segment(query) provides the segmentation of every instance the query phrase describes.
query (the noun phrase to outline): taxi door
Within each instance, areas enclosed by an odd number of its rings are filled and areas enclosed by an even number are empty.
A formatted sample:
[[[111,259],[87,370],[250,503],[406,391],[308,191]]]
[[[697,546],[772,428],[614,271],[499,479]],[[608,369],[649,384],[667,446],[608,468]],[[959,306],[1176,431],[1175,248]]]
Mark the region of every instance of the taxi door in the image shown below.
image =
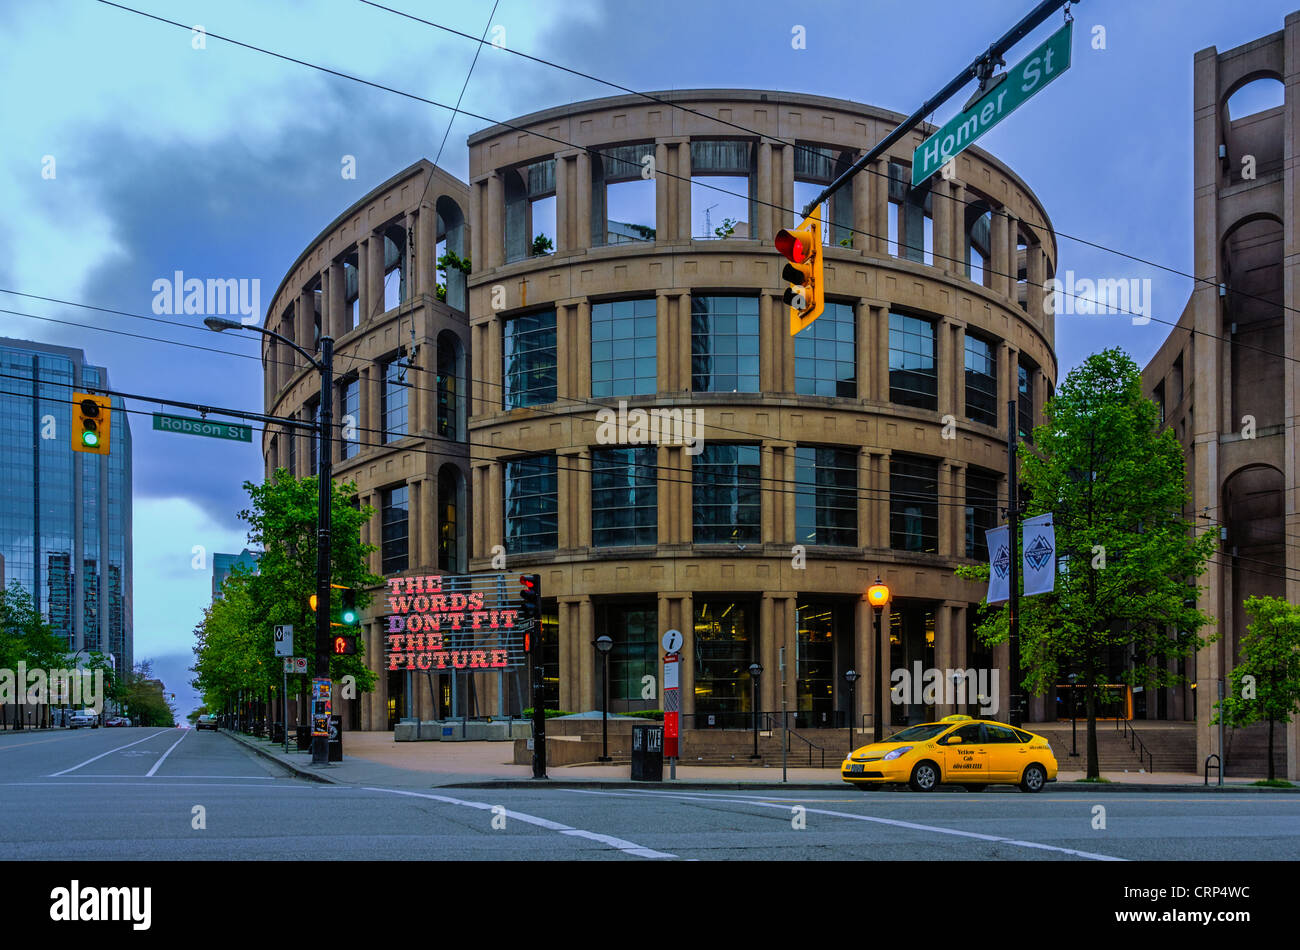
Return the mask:
[[[987,745],[990,773],[995,780],[1018,780],[1029,762],[1028,745],[1021,742],[1015,731],[1008,727],[985,722],[984,726]]]
[[[944,758],[944,781],[958,783],[970,780],[987,782],[990,778],[988,756],[980,723],[969,723],[944,736],[940,744]]]

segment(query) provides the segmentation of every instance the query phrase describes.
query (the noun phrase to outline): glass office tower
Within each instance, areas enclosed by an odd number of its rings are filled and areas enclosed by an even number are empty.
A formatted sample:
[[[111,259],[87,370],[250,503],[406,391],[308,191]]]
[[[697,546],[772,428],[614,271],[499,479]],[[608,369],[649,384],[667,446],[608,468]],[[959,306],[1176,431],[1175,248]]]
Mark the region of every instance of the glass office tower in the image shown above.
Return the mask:
[[[30,593],[58,635],[66,637],[70,653],[83,648],[113,655],[120,672],[133,665],[132,606],[132,448],[129,422],[125,411],[112,412],[109,456],[72,451],[72,392],[110,385],[106,369],[87,364],[80,349],[0,338],[0,519],[0,554],[4,558],[6,583],[18,582]],[[121,398],[112,397],[113,408],[123,409]]]

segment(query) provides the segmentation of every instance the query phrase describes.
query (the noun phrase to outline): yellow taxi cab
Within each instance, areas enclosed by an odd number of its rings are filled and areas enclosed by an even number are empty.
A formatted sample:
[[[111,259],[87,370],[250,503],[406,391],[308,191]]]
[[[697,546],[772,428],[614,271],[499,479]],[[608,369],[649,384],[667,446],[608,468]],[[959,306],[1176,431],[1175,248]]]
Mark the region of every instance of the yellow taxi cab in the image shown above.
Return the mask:
[[[954,714],[936,722],[911,726],[878,743],[867,745],[851,752],[840,766],[843,781],[856,785],[907,783],[916,791],[931,791],[943,783],[963,785],[970,791],[980,791],[992,784],[1013,784],[1028,792],[1036,792],[1057,779],[1058,765],[1046,738],[1002,723]]]

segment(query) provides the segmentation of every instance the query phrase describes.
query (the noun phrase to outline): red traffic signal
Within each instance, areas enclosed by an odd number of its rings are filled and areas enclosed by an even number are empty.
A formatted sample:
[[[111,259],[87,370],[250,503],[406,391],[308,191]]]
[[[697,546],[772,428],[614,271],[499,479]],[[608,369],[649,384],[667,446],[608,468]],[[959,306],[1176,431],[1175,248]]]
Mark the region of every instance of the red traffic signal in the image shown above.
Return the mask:
[[[334,655],[355,655],[357,652],[357,636],[352,636],[340,635],[334,637],[332,643],[332,651]]]
[[[541,619],[541,592],[540,575],[534,574],[520,575],[521,590],[520,594],[521,610],[525,618],[532,619]]]
[[[779,230],[774,241],[777,250],[790,262],[784,266],[781,276],[789,285],[782,297],[790,309],[790,335],[795,335],[807,326],[824,311],[825,295],[821,249],[821,211],[818,207],[796,228]]]

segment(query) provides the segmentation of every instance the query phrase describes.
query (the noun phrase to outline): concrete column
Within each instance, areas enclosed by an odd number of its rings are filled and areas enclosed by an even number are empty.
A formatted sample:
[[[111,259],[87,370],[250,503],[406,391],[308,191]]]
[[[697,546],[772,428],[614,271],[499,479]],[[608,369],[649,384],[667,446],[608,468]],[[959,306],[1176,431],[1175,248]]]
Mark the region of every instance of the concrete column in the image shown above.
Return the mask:
[[[564,358],[573,364],[576,377],[576,383],[573,389],[573,394],[576,399],[583,400],[589,399],[592,395],[591,380],[591,341],[590,337],[591,327],[591,304],[587,298],[582,298],[577,302],[576,319],[573,336],[573,348],[564,353]]]
[[[655,162],[656,174],[653,180],[655,184],[655,217],[656,239],[668,241],[674,237],[670,222],[670,197],[676,180],[665,175],[669,168],[669,147],[664,140],[660,139],[655,142]]]
[[[1007,417],[1008,403],[1018,398],[1018,350],[1005,341],[999,343],[998,355],[999,388],[1001,396],[998,406],[998,424],[1000,432],[1006,432],[1009,422]]]
[[[580,659],[582,700],[581,711],[591,710],[600,708],[599,678],[602,672],[597,668],[595,648],[592,644],[595,638],[594,606],[590,596],[582,596],[578,602],[579,624],[576,651]]]
[[[314,353],[316,349],[314,336],[315,332],[315,307],[314,294],[304,289],[297,294],[295,306],[296,341],[307,353]]]
[[[572,473],[572,479],[570,483],[575,493],[571,498],[571,506],[576,510],[576,533],[571,539],[570,547],[590,548],[592,544],[591,452],[584,449],[573,456],[573,464],[578,470]]]
[[[880,615],[880,668],[872,670],[873,682],[881,697],[880,705],[884,736],[888,736],[890,732],[891,710],[893,705],[890,694],[890,636],[892,603],[882,609]],[[874,631],[875,613],[873,607],[870,612],[873,625],[871,637],[873,654],[875,637]],[[892,589],[896,586],[891,579],[886,579]],[[874,711],[874,695],[870,700],[873,704]],[[895,591],[892,596],[898,596]]]
[[[955,413],[957,381],[950,369],[953,363],[951,323],[948,317],[942,316],[937,322],[936,333],[937,404],[940,415]]]
[[[880,158],[873,162],[870,217],[871,225],[869,229],[872,234],[873,247],[880,256],[889,255],[889,195],[888,158]]]
[[[367,278],[370,284],[370,293],[371,309],[364,311],[363,316],[367,319],[371,319],[380,314],[386,312],[384,297],[384,238],[382,234],[375,233],[370,236],[367,246],[370,259],[370,265]]]
[[[488,557],[490,546],[486,542],[485,521],[484,517],[475,517],[470,519],[468,530],[471,546],[470,557],[474,559]],[[470,471],[470,484],[471,498],[480,499],[488,497],[487,488],[487,479],[489,471],[489,466],[484,464],[473,464]]]
[[[359,369],[359,404],[361,423],[358,438],[362,446],[384,445],[384,435],[381,430],[381,418],[380,414],[381,398],[379,371],[377,364],[366,362]]]
[[[1028,287],[1027,296],[1028,314],[1037,325],[1042,326],[1045,318],[1043,305],[1046,261],[1041,244],[1032,244],[1027,249],[1027,279]]]
[[[679,391],[688,392],[692,391],[691,360],[692,349],[691,330],[691,296],[689,292],[681,292],[676,295],[676,312],[671,319],[677,335],[675,346],[675,359],[680,375],[678,385]]]
[[[873,709],[871,687],[875,681],[872,670],[873,658],[872,654],[873,612],[865,597],[860,597],[854,604],[854,639],[852,653],[853,669],[860,675],[854,689],[854,704],[856,708],[856,714],[851,710],[851,721],[855,729],[863,728],[864,716],[870,715]],[[865,743],[869,738],[869,734],[860,740]]]
[[[1018,248],[1019,226],[1019,217],[1013,213],[1008,212],[1006,225],[1007,251],[1008,296],[1014,306],[1018,296],[1018,267],[1019,255]]]
[[[866,169],[852,180],[852,205],[853,213],[851,225],[854,230],[850,235],[853,248],[863,252],[873,253],[877,247],[872,228],[871,205],[876,176],[871,173],[871,169]]]
[[[656,488],[658,501],[656,515],[657,542],[661,545],[678,543],[680,539],[676,537],[675,504],[676,496],[674,492],[675,486],[674,480],[683,476],[678,473],[670,471],[670,450],[667,446],[659,445],[656,450]]]
[[[427,566],[429,562],[422,558],[427,533],[426,512],[429,506],[419,478],[406,479],[406,486],[408,490],[408,570],[416,570]]]
[[[855,359],[856,395],[858,400],[873,399],[872,387],[876,373],[874,365],[875,349],[877,345],[875,338],[875,327],[873,321],[873,308],[860,298],[854,307],[855,317]]]
[[[781,209],[790,209],[775,212],[781,227],[787,227],[797,223],[800,208],[795,208],[794,193],[794,147],[784,144],[780,149],[781,163],[779,184],[780,196],[778,204]]]
[[[935,651],[934,658],[935,668],[941,671],[953,668],[953,641],[952,613],[949,603],[945,601],[935,606]],[[949,695],[953,685],[951,680],[945,680],[939,693],[940,702],[935,703],[935,714],[937,718],[958,712],[954,705],[941,701]]]
[[[489,555],[493,546],[505,544],[503,463],[494,461],[491,465],[487,478],[487,490],[485,496],[487,503],[486,510],[479,508],[474,517],[485,522],[487,549],[484,554]]]
[[[764,139],[758,143],[756,185],[758,202],[755,215],[756,219],[755,226],[751,231],[751,236],[756,236],[763,240],[768,240],[778,229],[773,224],[772,191],[772,144]]]
[[[681,369],[673,358],[676,329],[670,318],[670,305],[669,294],[659,290],[656,294],[656,356],[657,391],[664,393],[674,392],[682,388],[677,382],[677,376]],[[590,332],[590,303],[586,304],[588,336]],[[587,369],[588,380],[590,376],[590,365]]]
[[[875,546],[884,549],[890,549],[890,452],[873,452],[876,473],[874,495],[876,500],[875,537]]]
[[[577,154],[574,161],[573,218],[575,233],[573,247],[578,248],[588,248],[591,244],[593,195],[590,157],[587,152],[583,151]]]
[[[759,387],[761,392],[768,393],[781,391],[780,381],[783,374],[781,366],[777,360],[779,352],[776,340],[777,324],[786,319],[786,313],[783,308],[777,307],[772,296],[764,293],[759,295],[759,337],[760,341],[759,370]],[[788,327],[782,327],[780,331],[788,334]]]
[[[759,682],[759,711],[780,711],[780,691],[781,673],[779,669],[779,649],[785,642],[779,616],[783,611],[777,610],[776,599],[781,596],[765,590],[762,595],[757,634],[758,641],[751,649],[764,671]],[[787,650],[787,662],[793,652]],[[749,666],[742,662],[743,667]]]
[[[867,548],[874,546],[872,526],[872,517],[877,500],[873,491],[870,449],[864,446],[858,450],[857,495],[857,546]]]
[[[760,447],[760,539],[765,544],[777,541],[776,509],[777,497],[771,489],[773,479],[779,477],[776,473],[780,468],[779,451],[773,443],[765,442]]]
[[[951,259],[951,249],[953,245],[953,208],[949,183],[940,177],[932,180],[931,191],[932,233],[934,260],[934,266],[949,275],[956,273],[954,263]]]
[[[436,295],[436,258],[437,232],[436,211],[432,204],[421,204],[416,222],[416,236],[415,249],[416,253],[415,280],[413,286],[414,293],[431,295]]]
[[[965,419],[966,403],[965,357],[965,325],[959,322],[949,320],[952,336],[952,358],[947,369],[952,381],[953,398],[951,411],[958,420]]]
[[[372,259],[369,246],[372,238],[367,237],[358,241],[357,251],[358,273],[358,326],[364,325],[371,317],[374,312],[375,303],[372,289],[373,285],[371,276],[372,266]]]
[[[945,251],[954,259],[950,262],[954,274],[965,276],[967,268],[966,237],[965,223],[966,217],[966,186],[959,180],[948,181],[952,229],[951,251]]]
[[[959,462],[951,462],[952,476],[951,489],[953,497],[948,500],[952,503],[949,508],[953,534],[953,557],[966,557],[966,513],[965,506],[967,465]],[[940,511],[945,509],[941,498]]]
[[[990,254],[988,266],[990,273],[990,288],[996,294],[1009,296],[1011,264],[1008,254],[1008,225],[1006,213],[999,209],[990,214]]]
[[[675,172],[677,176],[675,189],[677,197],[675,212],[678,240],[689,241],[691,236],[692,206],[691,201],[691,186],[692,164],[689,139],[684,138],[677,141],[675,149],[676,153]]]
[[[945,460],[940,462],[938,466],[938,481],[939,509],[941,513],[938,526],[938,552],[941,557],[953,557],[954,549],[952,518],[942,516],[952,495],[952,484],[951,463]]]
[[[771,486],[774,495],[781,500],[782,521],[779,527],[778,539],[785,545],[793,544],[795,540],[795,494],[792,490],[795,477],[795,443],[785,443],[780,445],[781,451],[780,459],[782,464],[778,470],[780,482]]]
[[[573,341],[572,327],[573,319],[573,307],[566,304],[557,304],[555,309],[557,373],[556,379],[557,401],[572,400],[576,394],[574,390],[575,364],[582,358],[572,351]]]
[[[683,447],[675,447],[671,450],[673,467],[668,473],[677,479],[674,487],[677,499],[676,507],[678,515],[677,542],[689,544],[693,541],[693,513],[692,456],[687,455]]]
[[[578,514],[576,509],[581,503],[582,496],[578,492],[576,482],[576,470],[579,466],[578,451],[557,452],[557,496],[558,520],[557,546],[561,551],[576,546],[576,539],[578,532]]]
[[[485,242],[484,255],[488,268],[499,267],[505,261],[504,240],[504,185],[499,172],[494,172],[487,180],[486,222],[483,229]]]
[[[570,250],[577,246],[574,235],[574,196],[572,191],[570,174],[574,171],[571,159],[573,155],[572,151],[555,154],[554,159],[555,166],[556,204],[555,216],[556,222],[555,249],[557,253]]]
[[[335,262],[330,264],[326,271],[328,324],[331,334],[336,341],[349,331],[345,298],[346,294],[344,268],[342,262]]]
[[[875,371],[872,382],[872,399],[882,403],[889,403],[889,312],[887,306],[873,306],[871,310],[875,331]]]
[[[469,228],[469,238],[466,246],[473,262],[482,261],[485,268],[488,262],[483,248],[484,238],[486,231],[485,218],[487,198],[487,175],[471,181],[469,191],[468,221],[472,224]]]

